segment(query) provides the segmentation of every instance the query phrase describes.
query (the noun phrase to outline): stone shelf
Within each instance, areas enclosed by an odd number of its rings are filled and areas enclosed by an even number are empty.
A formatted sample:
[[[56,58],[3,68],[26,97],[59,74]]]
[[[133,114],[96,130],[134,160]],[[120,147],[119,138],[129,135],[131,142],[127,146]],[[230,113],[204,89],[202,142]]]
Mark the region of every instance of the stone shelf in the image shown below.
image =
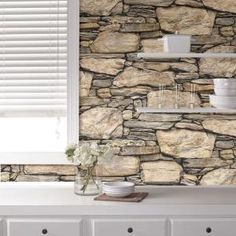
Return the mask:
[[[236,53],[138,53],[137,57],[141,59],[159,59],[176,58],[236,58]]]
[[[193,113],[191,114],[198,113],[207,113],[224,114],[236,114],[236,109],[226,109],[208,108],[196,108],[192,109],[188,108],[170,109],[149,108],[147,108],[149,107],[138,107],[140,108],[136,108],[137,112],[144,113],[174,113],[184,113],[188,114]]]

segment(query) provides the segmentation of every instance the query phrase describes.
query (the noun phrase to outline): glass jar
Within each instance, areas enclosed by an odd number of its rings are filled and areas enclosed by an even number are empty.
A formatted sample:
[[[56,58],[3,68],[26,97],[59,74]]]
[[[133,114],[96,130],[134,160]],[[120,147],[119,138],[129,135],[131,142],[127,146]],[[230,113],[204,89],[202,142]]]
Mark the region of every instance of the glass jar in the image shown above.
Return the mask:
[[[86,196],[91,196],[100,194],[101,190],[101,179],[95,175],[94,168],[82,169],[78,166],[77,165],[76,171],[75,182],[74,186],[74,190],[75,194]]]

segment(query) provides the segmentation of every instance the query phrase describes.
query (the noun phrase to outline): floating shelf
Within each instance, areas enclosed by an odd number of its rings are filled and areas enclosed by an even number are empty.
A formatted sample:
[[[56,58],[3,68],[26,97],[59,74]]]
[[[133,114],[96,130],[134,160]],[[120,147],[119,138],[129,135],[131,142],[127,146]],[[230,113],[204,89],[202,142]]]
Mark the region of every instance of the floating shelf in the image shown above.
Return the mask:
[[[209,113],[226,114],[236,114],[236,109],[226,109],[208,108],[196,108],[192,109],[188,108],[170,109],[161,109],[157,108],[139,107],[141,108],[136,108],[137,112],[144,113],[184,113],[188,114],[193,113],[191,114],[202,113]]]
[[[236,58],[236,53],[138,53],[137,57],[141,59],[159,59],[176,58]]]

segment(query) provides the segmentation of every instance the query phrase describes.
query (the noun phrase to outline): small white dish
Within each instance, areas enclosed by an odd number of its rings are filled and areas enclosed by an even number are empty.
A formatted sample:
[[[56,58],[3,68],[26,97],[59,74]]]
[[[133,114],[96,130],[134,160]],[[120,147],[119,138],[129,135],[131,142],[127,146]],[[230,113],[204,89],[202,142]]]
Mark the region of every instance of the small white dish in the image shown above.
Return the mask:
[[[103,183],[103,193],[104,193],[109,196],[114,197],[124,197],[128,196],[134,192],[135,188],[135,187],[134,183],[128,182],[106,182],[108,183]]]
[[[236,91],[236,79],[219,78],[217,79],[212,80],[214,81],[214,88],[221,89],[231,89],[229,90],[235,89]]]
[[[214,88],[215,94],[218,96],[227,96],[225,97],[229,96],[231,97],[236,96],[236,89],[220,88]]]
[[[224,96],[210,95],[210,104],[215,107],[217,108],[224,109],[236,109],[236,95],[235,97],[229,96]]]

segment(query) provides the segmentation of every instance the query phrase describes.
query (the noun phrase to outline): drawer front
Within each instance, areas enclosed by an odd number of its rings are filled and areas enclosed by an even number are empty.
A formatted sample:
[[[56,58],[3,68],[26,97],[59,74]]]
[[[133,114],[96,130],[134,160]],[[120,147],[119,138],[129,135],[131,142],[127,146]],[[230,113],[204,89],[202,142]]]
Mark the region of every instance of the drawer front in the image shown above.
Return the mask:
[[[236,234],[236,219],[185,219],[187,220],[181,219],[173,220],[175,219],[171,220],[171,236],[235,236]]]
[[[40,220],[34,219],[36,220],[18,219],[9,219],[7,223],[8,232],[7,236],[62,236],[81,236],[81,221],[79,220],[44,220],[38,219]]]
[[[166,222],[163,218],[163,220],[156,219],[143,219],[137,220],[123,219],[121,220],[93,220],[93,236],[165,236],[166,234]]]

